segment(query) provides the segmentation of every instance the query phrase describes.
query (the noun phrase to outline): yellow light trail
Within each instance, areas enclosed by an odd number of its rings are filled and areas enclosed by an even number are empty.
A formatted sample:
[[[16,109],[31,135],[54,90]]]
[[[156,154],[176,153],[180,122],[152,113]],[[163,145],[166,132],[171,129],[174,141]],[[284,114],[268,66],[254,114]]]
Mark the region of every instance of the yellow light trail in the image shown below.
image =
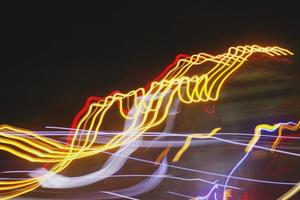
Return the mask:
[[[74,160],[100,153],[104,151],[114,149],[136,140],[148,130],[162,123],[167,117],[174,99],[178,99],[185,104],[214,101],[218,100],[221,89],[227,79],[246,62],[249,57],[255,53],[259,53],[266,54],[270,56],[282,56],[293,55],[293,53],[277,46],[271,47],[263,47],[256,45],[246,45],[244,46],[230,47],[227,52],[216,56],[204,53],[202,53],[179,59],[176,64],[159,79],[151,83],[149,89],[141,88],[124,93],[117,92],[102,99],[95,102],[91,103],[78,122],[70,144],[63,144],[37,134],[35,132],[6,125],[0,126],[0,150],[6,151],[27,161],[41,163],[53,163],[54,165],[51,169],[49,174],[24,180],[10,181],[0,181],[1,199],[10,199],[31,191],[37,188],[41,183],[52,175],[60,172],[66,168]],[[126,120],[131,120],[130,128],[115,136],[107,143],[103,145],[95,144],[99,131],[107,113],[115,107],[118,107],[120,115]],[[178,160],[183,153],[188,147],[190,142],[193,137],[200,138],[206,138],[216,134],[219,128],[206,135],[202,134],[192,135],[188,137],[186,143],[173,160]],[[200,74],[190,74],[192,69],[200,67],[205,63],[213,64],[211,68],[208,72]],[[28,135],[26,138],[9,134],[16,132]],[[124,111],[132,107],[135,112],[130,115]],[[87,130],[86,135],[80,134],[82,130]],[[253,144],[259,136],[255,135]]]
[[[272,148],[275,149],[277,147],[279,143],[284,130],[296,131],[300,129],[300,121],[296,124],[280,124],[278,130],[278,136],[274,142]],[[291,198],[300,191],[300,181],[298,184],[294,186],[287,192],[281,196],[278,200],[287,200]]]

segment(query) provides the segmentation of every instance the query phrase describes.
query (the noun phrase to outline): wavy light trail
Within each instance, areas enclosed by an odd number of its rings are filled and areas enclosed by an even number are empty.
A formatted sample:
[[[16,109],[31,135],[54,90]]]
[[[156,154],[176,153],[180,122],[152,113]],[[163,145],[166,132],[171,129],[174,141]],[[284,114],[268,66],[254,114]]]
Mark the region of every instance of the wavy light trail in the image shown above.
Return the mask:
[[[45,164],[49,163],[53,164],[48,173],[35,176],[26,180],[18,180],[0,181],[1,199],[8,199],[22,195],[35,189],[55,176],[70,165],[73,160],[94,155],[105,151],[123,147],[139,140],[146,131],[163,123],[167,118],[170,113],[173,104],[177,99],[184,104],[213,102],[219,99],[221,89],[227,79],[245,63],[249,57],[255,53],[265,54],[271,56],[282,56],[293,55],[293,53],[285,49],[276,46],[272,47],[263,47],[256,45],[244,45],[246,46],[230,47],[226,53],[215,56],[204,53],[185,57],[179,56],[177,60],[173,63],[154,81],[144,88],[140,88],[124,93],[116,91],[104,98],[92,97],[88,99],[84,107],[75,118],[72,127],[75,131],[70,133],[69,142],[64,144],[40,135],[35,132],[6,125],[0,125],[0,150],[6,151],[28,161]],[[98,133],[104,122],[106,114],[116,110],[124,120],[126,125],[124,131],[114,136],[105,144],[99,144],[96,142],[99,136]],[[220,128],[216,128],[210,134],[195,134],[188,137],[185,144],[175,157],[173,161],[177,161],[190,144],[192,138],[209,138],[216,134]],[[250,152],[260,136],[256,131],[245,152]],[[207,72],[200,74],[198,68],[205,63],[212,64],[211,68]],[[12,133],[21,133],[27,135],[27,137],[18,136]],[[81,134],[81,130],[85,130],[85,134]],[[278,144],[277,140],[274,147]]]

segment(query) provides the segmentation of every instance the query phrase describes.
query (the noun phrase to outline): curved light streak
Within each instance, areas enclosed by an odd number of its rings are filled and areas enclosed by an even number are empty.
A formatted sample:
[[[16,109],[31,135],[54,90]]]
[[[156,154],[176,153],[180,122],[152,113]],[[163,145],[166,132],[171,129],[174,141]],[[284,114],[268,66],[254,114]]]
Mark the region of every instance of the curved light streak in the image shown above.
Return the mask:
[[[184,57],[180,57],[171,65],[157,78],[151,84],[144,88],[140,88],[124,93],[116,91],[104,98],[93,97],[89,98],[83,109],[78,114],[75,118],[72,127],[76,130],[70,135],[68,144],[63,144],[42,136],[32,131],[5,125],[0,125],[0,150],[6,151],[30,162],[43,163],[52,163],[53,165],[48,173],[24,180],[8,181],[0,181],[1,199],[7,199],[16,197],[33,190],[69,166],[73,160],[94,155],[109,150],[121,147],[137,140],[148,130],[159,125],[166,120],[172,106],[172,102],[176,99],[185,104],[205,102],[213,102],[219,99],[220,92],[226,80],[245,63],[250,56],[255,53],[265,54],[271,56],[282,56],[293,55],[293,53],[285,49],[276,46],[272,47],[263,47],[256,45],[247,45],[243,46],[230,47],[227,52],[216,56],[204,53]],[[119,113],[126,122],[130,121],[128,128],[121,133],[112,137],[108,143],[101,145],[97,144],[98,133],[108,112],[112,110],[117,107]],[[212,67],[208,72],[202,73],[190,73],[192,68],[197,68],[204,63],[211,63]],[[16,132],[28,135],[28,137],[22,137],[10,134]],[[255,134],[249,148],[256,140],[258,136]],[[84,135],[80,134],[82,129],[88,132]],[[132,107],[133,112],[129,113]],[[183,148],[187,148],[186,144]]]

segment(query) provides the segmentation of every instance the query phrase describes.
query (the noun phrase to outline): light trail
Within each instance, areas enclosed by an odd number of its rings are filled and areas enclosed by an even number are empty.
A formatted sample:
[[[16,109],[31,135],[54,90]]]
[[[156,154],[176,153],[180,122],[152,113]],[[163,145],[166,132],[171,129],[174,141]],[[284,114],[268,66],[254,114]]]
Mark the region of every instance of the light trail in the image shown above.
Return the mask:
[[[214,197],[213,195],[214,199],[215,200],[217,200],[217,198],[215,190],[219,189],[218,188],[218,185],[214,185],[209,191],[206,195],[205,195],[194,197],[187,195],[171,191],[168,191],[168,193],[174,195],[187,198],[191,200],[205,200],[212,199],[209,197],[211,197],[213,193]]]
[[[168,193],[174,195],[187,198],[189,199],[193,199],[195,197],[187,195],[178,193],[177,192],[169,191],[168,192]]]
[[[295,123],[290,122],[286,123],[280,123],[272,125],[265,124],[257,125],[255,129],[253,137],[248,144],[245,149],[245,154],[242,158],[234,167],[230,172],[226,180],[223,195],[223,200],[227,200],[226,193],[227,185],[230,181],[231,177],[237,169],[247,158],[256,144],[259,140],[261,136],[261,131],[274,132],[275,130],[279,130],[279,136],[281,135],[283,130],[287,129],[295,131],[299,129],[300,127],[300,120],[297,124]],[[300,187],[296,185],[289,192],[285,194],[286,198],[287,199],[292,196],[299,190],[300,190]],[[273,144],[272,151],[278,145],[279,141],[275,140]]]
[[[297,183],[280,182],[272,181],[267,181],[255,179],[250,179],[239,177],[234,177],[234,176],[231,178],[236,179],[264,183],[274,184],[291,185],[296,185]],[[299,154],[297,154],[276,149],[274,150],[270,148],[254,145],[253,148],[261,149],[269,151],[273,151],[272,150],[276,152],[294,156],[300,156]],[[210,137],[213,139],[219,140],[223,142],[238,145],[247,147],[246,146],[249,144],[237,142],[231,140],[223,139],[219,138],[215,136]],[[135,160],[149,163],[153,164],[157,164],[156,162],[147,160],[130,157],[122,155],[117,155],[120,157],[127,157],[127,158]],[[206,174],[224,177],[229,177],[223,174],[222,174],[211,172],[197,170],[197,172],[205,173]],[[6,172],[1,172],[4,173],[29,173],[33,171],[4,171]],[[172,134],[166,133],[166,135],[170,135],[174,137],[176,136],[179,137],[185,137],[188,135],[180,134]],[[177,168],[177,169],[181,167],[173,165],[168,165],[168,166]],[[193,169],[185,168],[180,168],[186,170],[194,171]],[[200,180],[198,179],[185,179],[181,178],[181,180]],[[117,156],[113,154],[108,152],[103,152],[107,154]],[[116,177],[113,175],[109,177]],[[237,135],[242,135],[243,137],[243,134],[239,134]],[[224,134],[227,135],[227,133]]]
[[[123,198],[133,200],[138,200],[140,199],[130,197],[123,195],[122,195],[112,192],[105,191],[101,191],[102,193],[111,194],[111,195]]]
[[[196,133],[187,132],[183,133],[181,132],[177,133],[159,132],[144,132],[143,137],[163,136],[166,137],[175,137],[179,136],[183,137],[187,137],[191,134],[195,134]],[[69,130],[67,131],[33,131],[36,133],[42,136],[68,136],[73,134],[68,131],[73,130],[73,129],[68,128],[64,127],[52,127],[56,129],[60,129]],[[252,137],[254,135],[252,134],[242,133],[218,132],[217,136],[225,135],[225,136],[229,135],[236,136],[244,136],[244,137],[248,136]],[[102,131],[97,133],[99,135],[104,136],[108,135],[109,136],[114,136],[119,134],[122,132],[112,132],[114,131],[108,132]],[[285,139],[300,140],[300,137],[290,136],[280,136],[281,139]],[[25,134],[19,133],[11,133],[7,132],[7,134],[9,133],[10,135],[19,136],[25,137],[29,135]],[[262,134],[261,137],[270,138],[278,138],[278,135],[266,135]],[[87,133],[86,132],[88,131],[80,130],[82,135],[86,135]],[[48,125],[46,128],[50,128]],[[210,133],[206,133],[204,134],[208,134]]]
[[[270,181],[255,179],[246,178],[242,177],[237,177],[233,176],[230,178],[235,179],[242,180],[246,181],[271,184],[292,185],[297,185],[297,182],[284,182]],[[194,172],[202,173],[226,178],[229,176],[222,174],[218,173],[199,170],[181,167],[180,166],[172,165],[168,164],[169,167]],[[254,145],[253,148],[262,149],[262,150],[271,151],[288,155],[296,156],[299,157],[300,155],[295,153],[280,150],[264,147],[258,145]],[[111,156],[125,157],[133,160],[147,163],[152,164],[160,164],[154,161],[147,160],[129,156],[120,155],[116,155],[112,153],[108,152],[103,152],[104,154],[113,155]],[[237,142],[231,140],[223,139],[219,138],[215,136],[212,136],[212,139],[218,140],[227,143],[246,147],[249,144]],[[30,173],[33,171],[25,171],[19,170],[21,171],[5,171],[1,173]],[[195,180],[195,181],[200,179],[187,179],[175,177],[181,180],[191,180],[191,181]],[[113,175],[109,177],[122,177],[122,175]],[[176,136],[187,136],[185,135],[173,135]],[[128,175],[128,176],[129,177],[132,175]],[[126,177],[127,175],[123,175]],[[212,183],[214,182],[210,182],[208,183]]]
[[[279,153],[287,155],[292,156],[300,157],[300,154],[298,153],[288,152],[290,151],[285,151],[277,149],[270,148],[257,145],[253,145],[253,148],[255,148],[268,151]],[[213,136],[213,138],[219,141],[221,141],[231,144],[233,144],[247,147],[248,145],[249,147],[249,144],[238,142],[230,140],[219,138],[215,136]]]
[[[248,178],[243,177],[231,176],[231,179],[233,179],[251,182],[260,183],[272,184],[283,185],[288,185],[293,186],[297,184],[296,182],[289,182],[271,181],[263,180]],[[224,178],[228,178],[228,175],[222,174],[220,173],[210,172],[202,170],[195,169],[184,167],[179,166],[170,164],[168,164],[168,167],[171,168],[177,169],[189,172],[193,172],[203,174],[209,175],[222,177]],[[164,165],[160,163],[157,163],[154,161],[147,160],[128,156],[128,159],[151,164],[158,165]],[[198,179],[198,178],[194,180],[198,180],[210,184],[217,184],[214,182],[203,179]],[[239,189],[239,188],[232,186],[231,186],[227,188],[235,189]],[[103,152],[104,154],[113,155],[113,153],[107,152]],[[225,185],[219,184],[217,185],[219,186],[223,186]],[[117,155],[121,157],[123,155]]]
[[[0,149],[28,161],[38,163],[47,164],[49,163],[54,164],[47,174],[40,174],[27,180],[5,181],[0,181],[1,199],[7,199],[14,198],[37,188],[42,184],[46,182],[69,166],[73,160],[90,156],[128,145],[137,140],[151,128],[156,127],[164,122],[168,116],[171,110],[173,102],[177,99],[184,104],[214,102],[219,99],[221,89],[227,79],[245,63],[249,57],[255,53],[265,54],[271,56],[282,56],[293,55],[293,53],[285,49],[276,46],[272,47],[263,47],[256,45],[246,45],[244,46],[230,47],[226,53],[215,56],[204,53],[184,57],[180,57],[172,64],[159,76],[145,88],[140,88],[124,93],[116,91],[104,98],[94,97],[89,98],[82,110],[78,113],[73,122],[72,128],[74,128],[73,133],[69,135],[67,144],[63,144],[52,139],[47,138],[32,131],[5,125],[0,125]],[[97,144],[98,133],[104,121],[106,114],[117,107],[118,112],[125,121],[126,129],[121,133],[112,137],[106,144]],[[192,137],[208,138],[213,136],[220,128],[216,128],[211,133],[205,134],[190,135],[187,139],[186,143],[178,153],[174,160],[178,160],[183,153],[188,147]],[[197,70],[204,63],[211,63],[211,69],[204,73],[192,73],[192,68]],[[255,134],[246,150],[249,153],[260,135]],[[25,134],[29,137],[18,136],[10,133],[20,133]],[[85,135],[81,134],[81,130],[87,131]]]

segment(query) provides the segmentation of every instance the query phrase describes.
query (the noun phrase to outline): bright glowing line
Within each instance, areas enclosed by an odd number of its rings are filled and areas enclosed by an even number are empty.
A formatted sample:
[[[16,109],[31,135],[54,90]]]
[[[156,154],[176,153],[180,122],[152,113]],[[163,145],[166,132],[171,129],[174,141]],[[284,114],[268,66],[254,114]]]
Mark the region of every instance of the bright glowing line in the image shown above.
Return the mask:
[[[273,132],[278,129],[279,129],[280,134],[278,135],[280,136],[283,129],[288,126],[288,129],[296,131],[294,130],[296,130],[300,128],[300,120],[298,124],[290,122],[286,123],[280,123],[272,125],[264,124],[257,125],[255,128],[254,135],[253,137],[245,149],[246,154],[239,161],[230,172],[225,182],[225,185],[223,195],[223,200],[226,200],[227,198],[226,194],[227,188],[226,188],[229,181],[231,177],[236,170],[246,159],[258,141],[259,141],[261,134],[262,131]],[[294,195],[296,190],[297,186],[294,186],[295,189],[288,192],[287,195]],[[276,140],[273,144],[273,146],[277,146],[279,142],[279,141]],[[274,148],[271,150],[275,150]]]
[[[147,87],[129,91],[128,93],[114,92],[104,98],[92,97],[88,99],[84,107],[76,116],[73,122],[74,134],[70,134],[69,140],[69,144],[62,144],[31,131],[14,127],[7,125],[0,125],[0,150],[6,151],[27,161],[41,163],[50,163],[54,164],[49,173],[26,180],[16,181],[0,181],[0,190],[5,191],[1,197],[3,199],[7,199],[16,197],[35,189],[54,175],[57,174],[69,166],[72,161],[124,146],[139,139],[146,131],[163,123],[167,118],[171,110],[172,104],[176,99],[185,104],[211,102],[218,101],[221,90],[226,80],[247,61],[250,56],[255,53],[260,53],[272,56],[282,56],[293,55],[293,53],[285,49],[276,46],[272,47],[263,47],[256,45],[246,45],[244,46],[230,47],[227,52],[216,56],[202,53],[188,57],[180,58],[175,62]],[[116,135],[106,144],[95,144],[98,134],[107,113],[115,107],[118,108],[119,113],[126,123],[130,123],[127,129],[120,134]],[[207,72],[202,74],[189,74],[192,68],[208,62],[213,64],[212,68]],[[260,134],[255,134],[245,151],[251,151],[255,142],[260,138]],[[193,137],[192,135],[186,139],[186,145],[182,147],[179,154],[189,146],[189,139]],[[26,134],[31,137],[22,137],[10,134],[16,132]],[[81,129],[89,131],[86,135],[81,135]],[[207,135],[202,134],[201,137],[210,137],[214,132]],[[175,160],[180,159],[177,156]]]
[[[109,194],[115,196],[124,198],[132,200],[138,200],[140,199],[130,197],[123,195],[122,195],[112,192],[104,191],[100,191],[103,193]]]
[[[196,133],[184,132],[187,134],[177,133],[157,132],[144,132],[146,133],[142,135],[145,136],[155,136],[159,135],[168,136],[175,136],[179,135],[182,136],[187,137],[191,134],[195,134]],[[53,126],[46,126],[46,128],[53,129],[64,130],[68,130],[59,134],[57,135],[67,135],[74,134],[69,132],[70,130],[74,130],[75,129],[65,127]],[[217,134],[220,135],[227,135],[246,136],[253,136],[253,134],[241,133],[227,133],[221,132]],[[99,135],[116,135],[122,133],[120,132],[113,131],[107,132],[101,132],[103,131],[96,133]],[[56,135],[57,131],[37,131],[37,133],[41,132],[41,135],[48,135],[46,136]],[[282,136],[279,138],[300,140],[300,137],[288,136]],[[272,135],[266,135],[262,134],[261,137],[272,138],[278,138],[278,136]],[[85,134],[89,131],[81,130],[79,131],[84,132],[80,134]],[[42,134],[42,132],[46,132],[46,134]],[[27,135],[25,134],[18,134],[21,135]]]
[[[170,194],[172,194],[178,196],[189,198],[189,199],[193,199],[194,197],[182,194],[170,191],[167,192]]]
[[[256,179],[248,178],[233,176],[232,175],[231,179],[235,179],[244,181],[253,182],[270,184],[285,185],[295,185],[298,183],[292,182],[288,182],[270,181]],[[229,176],[223,174],[211,172],[189,168],[179,166],[168,164],[168,167],[171,168],[187,171],[192,172],[203,174],[211,175],[216,176],[227,178]],[[137,158],[130,156],[128,156],[128,159],[142,162],[149,163],[149,164],[162,165],[161,163],[156,163],[156,162],[143,159]],[[208,181],[204,179],[198,179],[206,183],[215,184],[215,182]],[[114,153],[106,152],[102,152],[105,154],[116,156],[112,154]],[[230,186],[230,188],[235,189],[240,189],[233,186]],[[223,186],[225,185],[219,184],[217,185],[219,186]],[[123,156],[121,155],[116,155],[119,156]]]
[[[228,183],[231,177],[236,170],[244,161],[248,156],[249,155],[251,151],[248,152],[243,156],[241,160],[239,160],[239,161],[230,172],[225,182],[224,190],[223,195],[223,200],[226,200],[226,191]]]
[[[273,151],[275,152],[284,154],[292,156],[300,157],[300,154],[287,151],[280,150],[276,149],[273,149],[261,146],[255,145],[253,145],[253,149],[254,148],[260,149],[268,151]],[[232,144],[243,146],[248,146],[248,144],[237,142],[225,139],[219,138],[215,136],[212,137],[212,138],[217,140]]]

